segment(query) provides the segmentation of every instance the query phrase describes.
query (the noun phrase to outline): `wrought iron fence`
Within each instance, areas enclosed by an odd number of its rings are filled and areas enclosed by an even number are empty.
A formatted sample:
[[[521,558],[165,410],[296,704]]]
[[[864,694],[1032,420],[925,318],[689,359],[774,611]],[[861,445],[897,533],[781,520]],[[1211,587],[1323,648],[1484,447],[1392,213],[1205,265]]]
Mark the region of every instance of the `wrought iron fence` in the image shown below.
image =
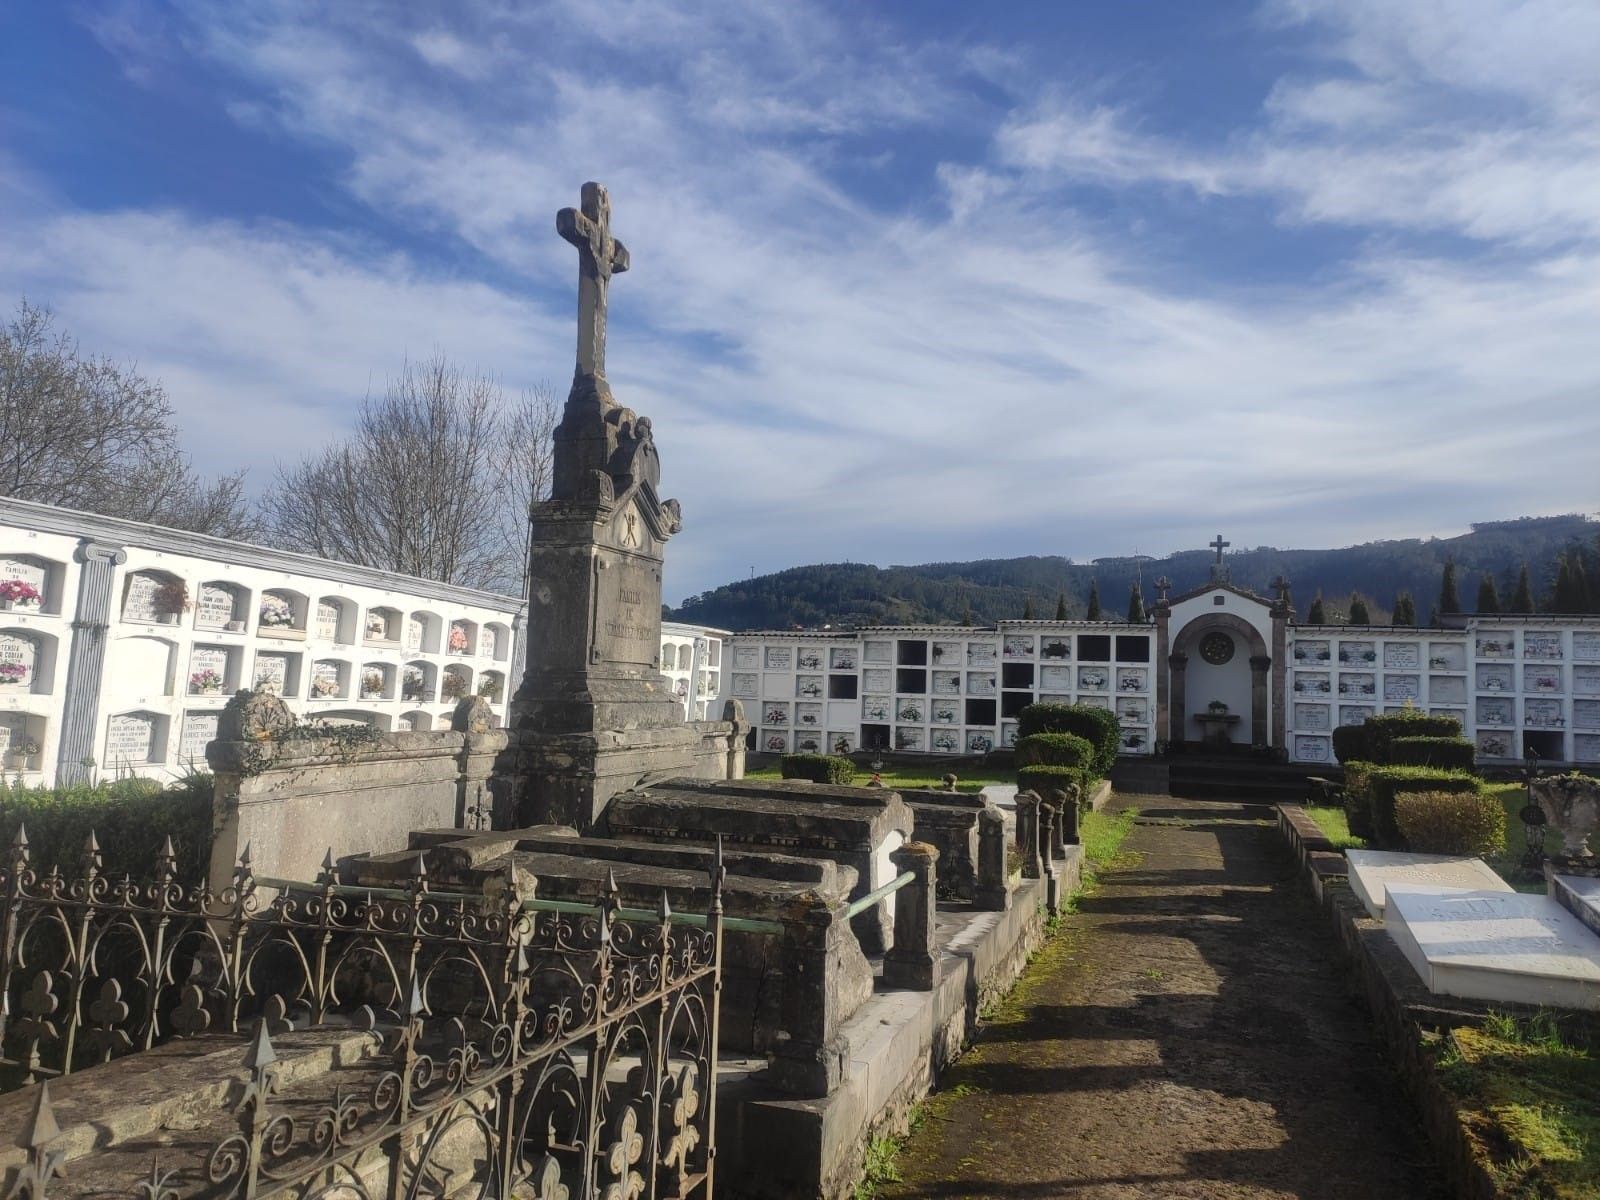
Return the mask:
[[[125,1189],[152,1200],[192,1195],[321,1197],[344,1191],[361,1197],[442,1195],[557,1200],[711,1196],[723,873],[719,846],[705,924],[675,921],[664,896],[652,922],[619,919],[618,889],[609,877],[595,907],[584,913],[526,911],[509,888],[485,898],[435,894],[422,864],[399,892],[354,894],[338,885],[330,860],[315,883],[263,902],[246,853],[224,890],[181,886],[169,852],[148,884],[104,876],[92,836],[77,876],[35,870],[20,832],[0,876],[0,1062],[27,1083],[47,1081],[174,1038],[251,1030],[244,1059],[249,1074],[234,1127],[209,1146],[192,1147]],[[380,1047],[325,1098],[279,1095],[274,1039],[336,1018],[382,1034]],[[46,1093],[27,1140],[33,1155],[11,1194],[42,1200],[62,1164]]]

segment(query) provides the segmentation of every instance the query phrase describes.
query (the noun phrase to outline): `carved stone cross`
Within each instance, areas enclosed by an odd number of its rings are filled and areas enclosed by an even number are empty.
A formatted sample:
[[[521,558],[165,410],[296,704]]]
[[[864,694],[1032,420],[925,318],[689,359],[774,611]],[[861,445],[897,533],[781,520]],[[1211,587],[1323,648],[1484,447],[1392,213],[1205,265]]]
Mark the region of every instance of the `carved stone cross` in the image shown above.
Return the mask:
[[[610,229],[610,202],[606,188],[595,182],[586,182],[581,188],[581,209],[565,208],[558,212],[556,222],[558,234],[578,248],[580,256],[577,355],[577,373],[604,377],[608,287],[611,275],[627,271],[629,265],[629,253],[623,244],[612,236]]]
[[[1225,541],[1219,533],[1215,540],[1207,545],[1214,549],[1216,553],[1217,564],[1220,565],[1223,560],[1223,551],[1227,548],[1231,546],[1231,542]]]

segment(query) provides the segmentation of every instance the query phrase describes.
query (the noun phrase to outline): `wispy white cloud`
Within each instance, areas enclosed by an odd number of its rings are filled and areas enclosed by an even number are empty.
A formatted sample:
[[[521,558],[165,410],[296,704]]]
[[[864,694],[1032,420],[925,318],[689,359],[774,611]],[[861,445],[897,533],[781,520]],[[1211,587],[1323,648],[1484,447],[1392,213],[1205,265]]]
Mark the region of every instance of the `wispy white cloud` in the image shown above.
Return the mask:
[[[1387,6],[1275,2],[1262,17],[1317,48],[1274,87],[1255,120],[1206,146],[1179,139],[1108,87],[1073,95],[1029,78],[1027,48],[938,43],[815,5],[612,2],[583,5],[478,7],[428,12],[340,4],[306,20],[303,7],[186,5],[180,44],[242,81],[231,101],[242,121],[336,151],[340,187],[384,220],[467,252],[430,255],[373,239],[178,212],[81,214],[32,198],[13,214],[26,253],[0,265],[0,288],[50,299],[87,343],[136,357],[166,380],[216,466],[260,465],[337,430],[361,394],[405,355],[441,349],[517,384],[570,371],[572,255],[550,224],[586,177],[610,183],[635,267],[614,289],[613,381],[622,399],[655,418],[668,490],[684,499],[689,525],[672,551],[670,593],[800,561],[1169,549],[1234,519],[1249,541],[1305,544],[1459,528],[1467,519],[1589,504],[1600,370],[1587,349],[1600,296],[1599,153],[1581,118],[1594,96],[1569,46],[1553,71],[1534,69],[1547,35],[1510,9],[1402,20]],[[1360,248],[1301,284],[1204,286],[1062,186],[1087,183],[1110,193],[1157,184],[1174,222],[1241,197],[1265,204],[1279,223],[1357,229]],[[1481,252],[1452,258],[1406,238],[1414,231],[1475,239]],[[1516,63],[1485,64],[1499,20]]]

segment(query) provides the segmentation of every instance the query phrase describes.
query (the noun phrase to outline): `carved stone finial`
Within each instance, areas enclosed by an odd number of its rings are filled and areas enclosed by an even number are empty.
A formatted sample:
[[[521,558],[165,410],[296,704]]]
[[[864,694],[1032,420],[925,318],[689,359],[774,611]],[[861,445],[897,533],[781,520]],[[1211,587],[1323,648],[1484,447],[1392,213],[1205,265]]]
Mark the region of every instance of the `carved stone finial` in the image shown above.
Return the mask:
[[[488,733],[493,727],[493,712],[491,707],[482,696],[469,696],[461,699],[457,704],[452,716],[451,730],[458,732],[479,733]]]
[[[295,723],[293,715],[281,698],[270,693],[241,689],[228,702],[218,720],[217,736],[220,741],[262,741],[277,738],[293,727]]]

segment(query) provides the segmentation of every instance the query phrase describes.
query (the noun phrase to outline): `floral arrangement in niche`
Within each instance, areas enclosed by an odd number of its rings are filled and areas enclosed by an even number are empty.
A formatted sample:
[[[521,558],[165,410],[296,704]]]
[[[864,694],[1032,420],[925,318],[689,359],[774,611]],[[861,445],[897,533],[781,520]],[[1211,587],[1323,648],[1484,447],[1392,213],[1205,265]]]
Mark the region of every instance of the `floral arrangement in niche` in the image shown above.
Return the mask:
[[[212,694],[220,691],[223,684],[222,676],[216,671],[208,668],[190,674],[189,689],[192,694]]]
[[[448,672],[442,677],[441,688],[441,693],[444,699],[451,700],[457,700],[463,697],[467,691],[467,682],[465,678],[458,674]]]
[[[254,691],[277,695],[279,690],[279,682],[271,673],[264,672],[257,674],[254,683]]]
[[[323,675],[318,675],[313,677],[311,684],[311,693],[314,698],[323,698],[336,695],[339,688],[337,676]]]
[[[7,684],[14,684],[23,682],[27,678],[28,670],[22,663],[0,663],[0,683]]]
[[[21,579],[8,579],[0,582],[0,600],[15,606],[38,606],[42,600],[42,594],[31,584]]]
[[[174,580],[161,584],[152,595],[152,606],[158,615],[176,617],[187,611],[192,607],[186,583],[180,580]]]
[[[787,746],[786,739],[783,735],[772,735],[767,740],[766,744],[769,751],[780,752],[786,750]]]
[[[469,650],[470,642],[466,626],[462,623],[456,622],[451,625],[448,640],[448,652],[455,654],[466,654]]]
[[[264,594],[257,613],[260,626],[266,628],[284,628],[292,626],[294,619],[293,606],[290,601],[283,597],[271,594]]]
[[[500,677],[490,675],[484,677],[480,682],[478,692],[479,696],[491,703],[496,703],[501,699],[502,685]]]
[[[362,675],[361,694],[362,698],[372,698],[380,696],[384,689],[384,674],[380,671],[366,671]]]
[[[409,669],[405,672],[402,682],[402,698],[408,701],[423,701],[427,699],[425,676],[419,669]]]

